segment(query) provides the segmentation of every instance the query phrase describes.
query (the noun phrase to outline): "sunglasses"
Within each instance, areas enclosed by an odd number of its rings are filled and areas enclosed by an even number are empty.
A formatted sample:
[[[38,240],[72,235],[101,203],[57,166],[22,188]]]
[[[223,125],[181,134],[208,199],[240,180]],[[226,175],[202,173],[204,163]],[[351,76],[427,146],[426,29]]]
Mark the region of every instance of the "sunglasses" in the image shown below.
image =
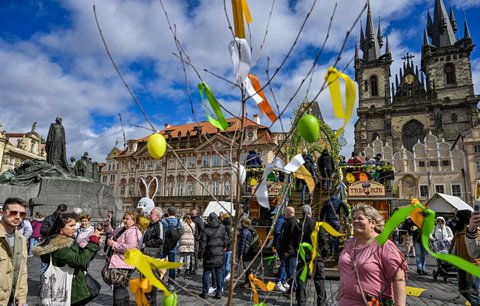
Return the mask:
[[[26,216],[26,212],[12,211],[8,211],[9,218],[10,217],[14,217],[18,215],[20,215],[21,218],[25,218]]]

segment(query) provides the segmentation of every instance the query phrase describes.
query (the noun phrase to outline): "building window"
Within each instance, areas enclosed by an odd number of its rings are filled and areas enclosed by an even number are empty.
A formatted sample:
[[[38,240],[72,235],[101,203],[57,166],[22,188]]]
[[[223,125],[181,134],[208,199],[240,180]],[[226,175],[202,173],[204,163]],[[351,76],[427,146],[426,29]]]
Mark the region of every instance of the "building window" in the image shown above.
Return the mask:
[[[111,175],[110,178],[110,182],[114,182],[115,180],[115,175]]]
[[[194,194],[194,183],[191,182],[187,184],[187,195],[189,196],[193,196]]]
[[[203,167],[208,167],[210,166],[209,161],[209,155],[204,155],[202,161]]]
[[[365,92],[368,92],[368,82],[366,79],[364,82],[365,90]]]
[[[188,168],[195,168],[196,166],[196,156],[189,156],[188,159]]]
[[[474,145],[474,153],[480,153],[480,145]]]
[[[212,184],[212,191],[213,195],[219,195],[219,190],[220,185],[218,181],[213,181]]]
[[[419,167],[425,167],[425,161],[419,161],[418,164]]]
[[[371,76],[370,78],[371,96],[378,96],[378,81],[377,76]]]
[[[435,185],[435,191],[438,193],[445,193],[445,190],[444,185]]]
[[[213,167],[221,167],[221,159],[220,155],[214,155],[213,158]]]
[[[455,67],[455,65],[451,63],[447,63],[444,67],[444,71],[446,82],[447,85],[452,84],[456,84]]]
[[[183,182],[179,182],[178,184],[177,191],[177,196],[183,196],[184,188],[184,184]]]
[[[126,187],[125,186],[121,186],[120,193],[120,195],[124,196],[125,195],[125,191]]]
[[[167,196],[173,196],[174,194],[174,187],[173,183],[169,183],[171,184],[168,184],[167,191]]]
[[[102,182],[105,183],[107,183],[107,176],[103,176],[102,178]]]
[[[460,184],[452,184],[452,195],[454,196],[461,197],[461,188]]]
[[[475,162],[476,168],[476,172],[479,173],[480,173],[480,162]]]
[[[428,185],[420,185],[420,197],[424,198],[428,198],[429,196],[429,190]]]
[[[442,160],[442,166],[446,167],[450,166],[450,161],[448,160]]]
[[[201,193],[201,195],[206,196],[204,195],[208,195],[208,182],[203,182]]]
[[[438,167],[438,161],[430,161],[429,164],[429,166],[434,167]]]
[[[224,195],[230,195],[230,189],[231,191],[230,185],[230,181],[225,181],[224,184]]]

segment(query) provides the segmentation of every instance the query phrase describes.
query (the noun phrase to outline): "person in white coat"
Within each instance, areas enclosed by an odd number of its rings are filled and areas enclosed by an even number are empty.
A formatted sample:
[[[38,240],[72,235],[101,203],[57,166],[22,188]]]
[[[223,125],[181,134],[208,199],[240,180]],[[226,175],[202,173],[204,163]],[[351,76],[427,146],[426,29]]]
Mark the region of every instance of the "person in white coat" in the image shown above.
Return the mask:
[[[430,235],[430,241],[433,243],[434,251],[439,252],[447,253],[454,236],[452,230],[447,226],[444,217],[437,217],[434,229]]]

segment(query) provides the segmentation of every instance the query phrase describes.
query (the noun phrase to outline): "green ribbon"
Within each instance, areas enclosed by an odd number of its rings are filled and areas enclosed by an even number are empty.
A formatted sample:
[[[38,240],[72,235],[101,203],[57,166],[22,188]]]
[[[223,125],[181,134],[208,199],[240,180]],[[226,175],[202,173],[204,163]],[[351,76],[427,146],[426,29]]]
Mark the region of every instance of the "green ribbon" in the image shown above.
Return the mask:
[[[305,248],[309,249],[313,254],[314,249],[312,245],[310,243],[304,242],[300,244],[299,249],[299,254],[301,258],[304,263],[304,267],[303,268],[300,276],[300,280],[305,281],[307,277],[308,269],[308,267],[306,259]]]
[[[434,227],[435,219],[435,212],[419,204],[415,204],[401,209],[394,213],[386,223],[384,229],[381,234],[376,237],[376,241],[380,246],[384,244],[390,235],[407,217],[416,208],[421,208],[423,211],[424,219],[421,231],[421,241],[423,246],[431,256],[445,262],[452,264],[458,268],[467,272],[477,277],[480,277],[480,267],[464,259],[452,254],[439,254],[431,250],[429,244],[429,237]]]
[[[253,305],[255,306],[267,306],[267,304],[266,304],[262,302],[263,303],[255,304]]]
[[[225,131],[229,126],[228,122],[226,121],[219,104],[217,100],[213,94],[211,89],[205,82],[201,82],[198,86],[199,92],[203,101],[205,96],[209,102],[212,109],[217,119],[214,118],[207,113],[207,117],[209,122],[214,126],[223,131]]]
[[[276,259],[276,255],[272,255],[274,256],[264,257],[263,260],[267,262],[266,263],[267,265],[271,265],[275,260]]]

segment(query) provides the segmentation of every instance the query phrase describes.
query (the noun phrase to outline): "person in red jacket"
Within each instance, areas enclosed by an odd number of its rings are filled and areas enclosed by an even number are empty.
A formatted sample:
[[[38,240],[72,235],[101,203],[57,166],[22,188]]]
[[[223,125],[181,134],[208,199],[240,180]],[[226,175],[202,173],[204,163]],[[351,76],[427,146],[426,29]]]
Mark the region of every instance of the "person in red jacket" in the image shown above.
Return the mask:
[[[36,212],[35,217],[31,222],[32,228],[32,234],[29,240],[29,252],[28,256],[30,257],[34,256],[32,254],[32,249],[37,246],[42,238],[40,231],[42,226],[43,220],[43,216],[40,212]]]

